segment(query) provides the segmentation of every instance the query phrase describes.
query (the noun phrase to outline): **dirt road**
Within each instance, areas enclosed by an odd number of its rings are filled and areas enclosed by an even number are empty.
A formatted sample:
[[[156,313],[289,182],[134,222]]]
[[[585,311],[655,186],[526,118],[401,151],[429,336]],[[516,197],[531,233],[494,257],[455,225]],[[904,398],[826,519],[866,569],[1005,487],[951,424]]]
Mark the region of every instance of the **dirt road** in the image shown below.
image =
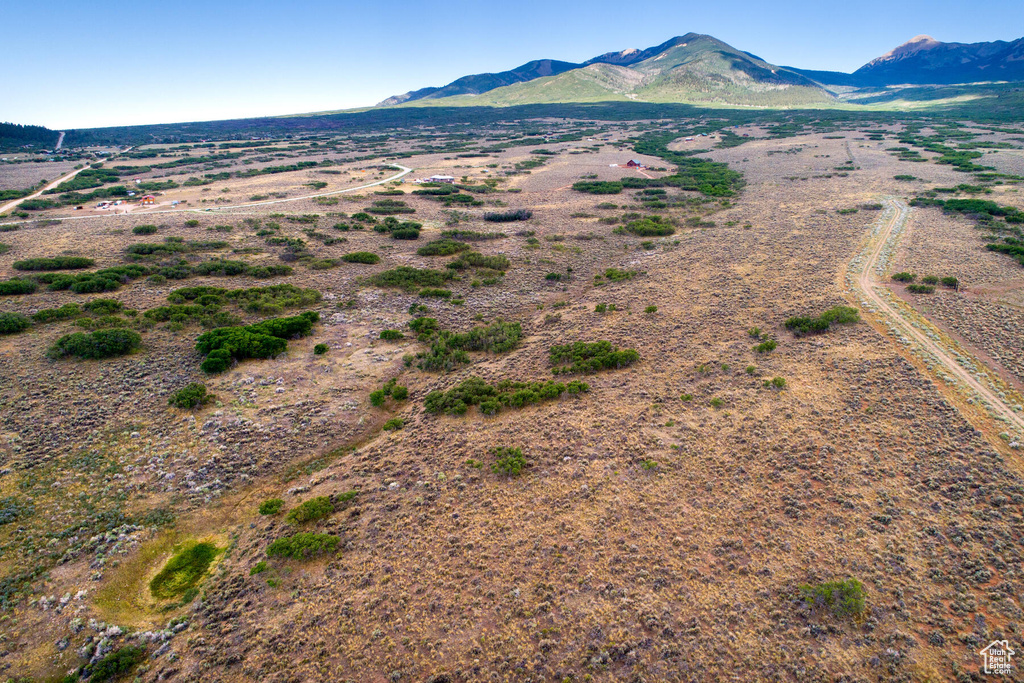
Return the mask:
[[[398,174],[370,183],[351,188],[282,199],[269,200],[209,208],[191,208],[169,209],[147,211],[142,207],[133,207],[124,211],[144,215],[192,212],[224,212],[231,209],[243,208],[291,202],[352,192],[384,184],[399,179],[414,170],[396,163],[387,164],[401,170]],[[0,214],[4,213],[26,200],[40,196],[43,191],[55,187],[66,180],[72,178],[83,169],[79,169],[73,173],[63,177],[32,195],[18,199],[0,208]],[[63,221],[70,220],[80,220],[105,217],[110,214],[93,214],[84,216],[49,216],[45,217]]]
[[[54,189],[62,183],[73,178],[81,172],[92,167],[89,163],[80,168],[56,180],[33,194],[14,200],[0,207],[0,214],[4,214],[13,209],[23,202],[41,196],[47,190]],[[103,163],[107,159],[101,159],[92,163]]]
[[[886,199],[885,204],[894,212],[885,221],[882,227],[869,246],[869,253],[856,277],[856,287],[864,297],[875,305],[878,312],[907,338],[914,341],[944,367],[945,371],[965,384],[987,403],[992,412],[1020,431],[1024,433],[1024,418],[1018,414],[997,395],[957,362],[956,358],[945,348],[931,339],[911,323],[898,308],[891,305],[876,290],[884,286],[876,280],[876,270],[883,251],[890,239],[894,228],[909,215],[910,207],[900,200]],[[981,363],[973,359],[977,366]]]

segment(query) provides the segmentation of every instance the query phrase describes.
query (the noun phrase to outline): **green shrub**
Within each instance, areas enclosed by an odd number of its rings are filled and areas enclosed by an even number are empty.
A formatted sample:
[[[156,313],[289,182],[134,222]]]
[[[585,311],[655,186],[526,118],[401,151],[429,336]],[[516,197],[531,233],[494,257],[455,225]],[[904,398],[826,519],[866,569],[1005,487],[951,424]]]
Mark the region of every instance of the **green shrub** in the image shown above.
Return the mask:
[[[271,557],[281,557],[293,559],[306,559],[327,552],[333,552],[340,542],[340,537],[321,533],[301,532],[293,535],[276,540],[267,547],[267,555]]]
[[[132,228],[132,233],[138,235],[148,235],[156,233],[158,229],[156,225],[140,225]]]
[[[264,572],[268,570],[269,566],[266,561],[261,560],[252,567],[250,571],[250,576],[256,575]]]
[[[441,233],[442,237],[457,240],[470,242],[477,241],[485,241],[504,238],[508,238],[506,234],[501,232],[492,232],[486,233],[468,230],[455,229],[446,230]]]
[[[283,499],[273,498],[265,500],[261,503],[258,509],[259,514],[264,515],[275,515],[279,513],[284,505]]]
[[[600,313],[605,313],[607,310],[607,304],[596,304],[595,307],[595,312]]]
[[[201,383],[190,383],[181,389],[172,393],[168,401],[168,404],[181,409],[193,409],[198,408],[216,398],[211,394],[209,394],[205,385]]]
[[[314,311],[308,311],[297,316],[285,318],[273,318],[249,326],[217,328],[201,335],[197,340],[196,349],[207,356],[201,367],[207,373],[222,372],[228,368],[232,360],[242,360],[250,358],[266,358],[275,356],[286,351],[288,338],[309,336],[313,324],[319,320],[319,314]]]
[[[714,408],[719,408],[724,405],[724,401],[720,398],[715,397],[710,400],[709,405]]]
[[[689,393],[685,393],[681,395],[680,400],[684,402],[689,402],[693,400],[693,395]]]
[[[939,282],[939,278],[936,276],[929,275],[931,276],[924,276],[922,279],[922,283],[928,285],[937,285]]]
[[[464,414],[471,405],[479,405],[481,412],[488,415],[494,415],[502,408],[521,408],[527,405],[555,399],[565,393],[573,395],[589,392],[589,384],[576,380],[563,384],[551,381],[545,382],[522,383],[504,380],[492,386],[478,377],[470,377],[448,391],[433,391],[426,396],[424,404],[425,410],[429,413],[459,415]]]
[[[429,269],[422,269],[406,266],[400,266],[393,269],[385,271],[373,276],[366,281],[370,284],[382,287],[397,287],[409,291],[415,290],[424,287],[440,287],[455,276],[452,272]]]
[[[32,322],[27,316],[19,313],[0,313],[0,335],[6,335],[18,333],[27,329],[31,326]]]
[[[572,189],[579,192],[598,195],[619,194],[623,189],[623,183],[615,181],[581,181],[573,184]]]
[[[417,249],[417,254],[421,256],[446,256],[456,254],[463,251],[467,251],[471,249],[469,245],[459,241],[447,238],[443,238],[437,240],[431,241]]]
[[[150,582],[149,586],[151,594],[158,599],[164,600],[176,597],[195,587],[201,580],[220,551],[212,542],[201,542],[186,547],[173,556],[164,567]]]
[[[959,283],[958,278],[952,276],[949,276],[941,278],[941,284],[944,286],[955,289],[958,288]]]
[[[108,653],[91,666],[88,680],[93,683],[103,683],[120,677],[130,672],[147,658],[144,646],[126,646]],[[73,679],[78,680],[77,676]]]
[[[381,331],[379,338],[383,340],[393,341],[396,340],[404,339],[405,335],[398,330],[390,329],[386,329]]]
[[[792,317],[786,320],[785,326],[797,336],[826,332],[833,324],[846,324],[859,322],[860,318],[858,310],[847,306],[837,306],[824,312],[816,318],[804,317]]]
[[[125,329],[109,329],[95,331],[88,334],[81,332],[63,336],[54,343],[47,352],[48,358],[57,359],[72,356],[82,359],[99,359],[117,356],[125,355],[136,349],[141,343],[141,336],[136,332]]]
[[[369,396],[370,401],[373,406],[378,407],[383,406],[386,401],[387,396],[384,390],[378,389],[379,390],[372,391]]]
[[[674,234],[675,228],[670,224],[659,216],[650,216],[639,220],[629,222],[618,230],[628,232],[641,237],[664,236],[668,236]]]
[[[492,467],[492,471],[497,474],[512,477],[519,476],[527,463],[522,451],[520,448],[510,447],[496,447],[491,449],[491,454],[496,459]]]
[[[305,501],[291,510],[286,516],[285,520],[290,523],[295,524],[301,524],[325,518],[331,515],[335,510],[334,505],[328,497],[321,496]]]
[[[639,361],[639,353],[634,349],[621,349],[604,340],[591,343],[580,342],[564,345],[555,345],[550,347],[549,356],[551,364],[557,366],[552,369],[554,374],[592,374],[604,369],[615,369],[627,367]]]
[[[765,387],[770,386],[780,390],[786,387],[786,380],[781,377],[775,377],[770,380],[766,380],[764,383]]]
[[[799,587],[800,595],[808,607],[827,608],[837,616],[843,617],[861,615],[865,610],[865,597],[862,583],[853,577],[845,580],[826,582],[813,585],[803,585]]]
[[[656,305],[650,305],[646,307],[644,312],[647,314],[652,314],[657,312],[658,308]]]
[[[96,263],[92,259],[81,257],[54,257],[52,258],[36,258],[16,261],[11,265],[15,270],[28,271],[45,271],[66,270],[87,268],[92,266]]]
[[[21,295],[34,293],[38,287],[36,283],[30,280],[19,279],[14,279],[0,282],[0,295]]]
[[[389,420],[384,423],[382,429],[386,431],[393,431],[400,430],[404,425],[404,419],[395,417]]]
[[[463,253],[457,258],[447,264],[447,268],[457,270],[463,270],[470,268],[490,269],[496,271],[506,271],[511,265],[509,259],[503,255],[485,256],[477,252],[468,251]]]
[[[892,279],[896,281],[903,282],[912,282],[916,277],[916,275],[905,271],[892,274]]]
[[[502,212],[486,212],[483,216],[483,220],[491,222],[509,222],[529,220],[532,216],[532,211],[524,209],[512,210]]]
[[[354,252],[343,255],[342,260],[350,263],[371,264],[379,263],[381,259],[377,254],[370,252],[363,251],[361,252]]]
[[[907,286],[907,290],[913,293],[922,294],[929,294],[935,291],[935,285],[915,284],[911,284]]]
[[[766,339],[759,344],[752,348],[756,353],[767,353],[773,351],[777,346],[777,341],[773,339]]]
[[[78,317],[82,315],[82,309],[76,304],[70,303],[62,306],[56,309],[41,309],[32,315],[32,320],[37,323],[46,323],[74,318]]]
[[[604,277],[613,282],[627,280],[632,278],[639,273],[635,271],[622,270],[615,268],[607,268],[604,274]]]
[[[91,313],[99,315],[108,315],[120,312],[123,308],[123,304],[117,300],[111,299],[99,298],[85,303],[82,308]]]
[[[433,318],[420,318],[409,323],[419,334],[419,338],[424,341],[432,340],[430,350],[417,354],[420,369],[431,371],[450,371],[470,360],[467,351],[490,351],[496,353],[504,353],[512,350],[518,345],[522,337],[522,329],[520,323],[511,323],[499,320],[487,326],[478,326],[464,333],[455,333],[445,330],[437,331],[436,322]]]
[[[329,346],[324,343],[320,343],[315,345],[313,351],[315,355],[321,355],[326,354],[329,350]]]

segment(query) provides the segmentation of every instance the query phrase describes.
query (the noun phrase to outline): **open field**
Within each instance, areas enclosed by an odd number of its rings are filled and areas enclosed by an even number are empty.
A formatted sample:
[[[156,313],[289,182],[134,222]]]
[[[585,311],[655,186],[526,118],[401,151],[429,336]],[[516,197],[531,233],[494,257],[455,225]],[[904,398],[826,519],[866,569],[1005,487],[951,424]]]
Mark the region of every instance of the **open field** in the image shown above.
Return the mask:
[[[1000,206],[1024,209],[1016,167],[1024,128],[911,121],[796,123],[652,119],[617,121],[546,118],[475,126],[395,127],[378,135],[326,132],[273,141],[227,140],[188,150],[175,143],[136,146],[102,168],[148,166],[100,186],[175,181],[154,193],[158,205],[96,209],[96,201],[14,211],[1,221],[0,281],[39,279],[34,292],[0,296],[0,313],[29,317],[31,326],[0,337],[0,669],[13,680],[47,680],[136,645],[146,649],[134,674],[145,681],[893,681],[981,680],[978,650],[998,638],[1021,646],[1024,507],[1023,433],[952,381],[943,365],[914,350],[850,281],[867,250],[880,270],[874,291],[996,382],[999,405],[1019,416],[1024,373],[1024,268],[1011,256],[990,251],[974,218],[913,205],[892,236],[880,231],[893,204],[966,183]],[[200,334],[306,312],[319,314],[310,332],[287,334],[283,351],[230,363],[224,372],[204,373]],[[48,358],[47,351],[62,335],[115,328],[142,337],[131,354],[101,359]],[[562,393],[449,403],[450,412],[429,410],[471,376],[489,383],[560,381]],[[925,136],[1008,144],[974,160],[1005,175],[961,171],[918,144]],[[551,347],[598,340],[635,353],[576,375]],[[206,542],[215,549],[186,588],[159,592],[167,562]],[[845,607],[801,588],[851,579],[861,582],[864,600]],[[132,265],[105,291],[79,291],[57,277]],[[842,305],[860,309],[859,318],[800,335],[787,319],[817,317]],[[915,295],[892,273],[957,277],[962,287]],[[215,397],[194,409],[170,406],[168,398],[195,381]],[[696,158],[728,165],[701,170],[714,178],[687,190],[674,180]],[[308,557],[279,542],[298,533],[326,534]],[[91,258],[83,269],[49,271],[45,258]],[[454,189],[411,182],[434,174],[455,176]],[[291,284],[288,294],[226,292]],[[377,186],[341,193],[397,174],[396,163],[413,172]],[[23,188],[42,170],[18,168]],[[894,147],[922,149],[916,162]],[[303,160],[315,165],[264,173]],[[191,163],[213,153],[239,156]],[[71,305],[79,312],[39,314]]]

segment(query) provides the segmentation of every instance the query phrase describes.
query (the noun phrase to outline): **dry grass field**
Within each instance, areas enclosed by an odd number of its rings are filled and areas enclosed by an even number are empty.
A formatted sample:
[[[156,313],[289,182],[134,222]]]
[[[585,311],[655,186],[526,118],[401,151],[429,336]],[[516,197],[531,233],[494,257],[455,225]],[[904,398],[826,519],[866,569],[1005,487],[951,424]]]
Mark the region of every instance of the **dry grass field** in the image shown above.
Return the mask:
[[[871,314],[816,335],[795,336],[784,321],[860,303],[843,278],[879,218],[878,202],[972,180],[949,165],[903,162],[862,129],[901,131],[899,124],[769,137],[767,127],[744,127],[752,139],[732,148],[699,141],[706,157],[743,173],[745,187],[728,199],[665,187],[666,207],[644,203],[642,189],[598,196],[572,190],[576,181],[669,177],[674,164],[634,152],[629,140],[660,123],[607,123],[580,140],[556,141],[574,122],[549,121],[544,143],[502,146],[500,126],[480,133],[481,157],[424,148],[433,132],[393,133],[388,143],[344,138],[326,154],[305,143],[288,158],[243,156],[171,179],[332,158],[332,165],[161,190],[159,207],[115,215],[74,207],[32,212],[0,235],[0,281],[27,275],[14,261],[62,256],[90,257],[98,270],[131,262],[127,249],[141,243],[218,243],[136,263],[197,267],[212,258],[294,269],[284,276],[139,277],[105,294],[49,290],[0,298],[0,312],[25,314],[105,297],[124,304],[119,321],[88,321],[134,328],[143,340],[133,354],[101,360],[49,360],[45,352],[60,336],[84,329],[75,319],[40,323],[0,339],[0,669],[13,680],[55,679],[135,646],[146,648],[134,673],[142,681],[901,681],[982,680],[978,650],[996,639],[1021,647],[1024,570],[1024,437],[964,403]],[[971,220],[915,207],[888,270],[958,277],[964,288],[917,296],[897,282],[886,285],[1019,391],[1024,384],[1024,270],[1011,257],[989,251]],[[200,371],[199,324],[147,318],[178,287],[252,288],[278,284],[315,289],[320,300],[274,314],[319,313],[314,329],[274,358],[243,360],[218,375]],[[527,382],[585,380],[590,391],[486,415],[473,405],[462,416],[426,412],[427,396],[471,378]],[[446,299],[367,281],[396,266],[443,270],[457,255],[418,256],[417,249],[451,229],[504,235],[468,243],[474,252],[508,259],[507,271],[459,270]],[[445,371],[419,369],[415,355],[429,350],[408,324],[422,314],[457,333],[501,321],[520,323],[523,337],[509,352],[470,351],[470,362]],[[550,346],[601,340],[640,353],[636,364],[577,376],[552,375]],[[182,599],[155,597],[150,584],[177,552],[200,541],[216,545],[217,555]],[[419,240],[392,239],[351,217],[382,200],[403,201],[415,211],[395,218],[423,224]],[[267,556],[271,543],[300,531],[333,535],[334,549],[303,560]],[[802,587],[849,579],[861,581],[864,604],[848,611],[804,598]],[[451,174],[477,204],[445,206],[411,181],[434,174]],[[216,399],[194,411],[168,406],[169,395],[191,382],[203,382]],[[233,206],[359,187],[396,174],[392,161],[414,170],[397,181],[317,200]],[[638,236],[616,229],[643,215],[661,215],[675,227],[672,235]],[[492,471],[496,447],[521,448],[527,464],[516,477]],[[320,495],[331,498],[331,514],[304,522],[285,516]],[[395,377],[409,398],[372,405],[370,394]],[[985,198],[1024,209],[1016,183],[1007,181]],[[988,153],[984,162],[1011,174],[1019,148]],[[520,209],[533,211],[528,220],[496,224],[482,215]],[[224,304],[237,323],[275,316]],[[381,256],[377,264],[347,263],[341,256],[366,251]],[[268,499],[282,499],[282,513],[258,513]],[[143,182],[169,179],[153,169],[138,176]],[[633,157],[650,167],[641,172],[622,167]],[[403,331],[402,340],[380,339],[386,328]]]

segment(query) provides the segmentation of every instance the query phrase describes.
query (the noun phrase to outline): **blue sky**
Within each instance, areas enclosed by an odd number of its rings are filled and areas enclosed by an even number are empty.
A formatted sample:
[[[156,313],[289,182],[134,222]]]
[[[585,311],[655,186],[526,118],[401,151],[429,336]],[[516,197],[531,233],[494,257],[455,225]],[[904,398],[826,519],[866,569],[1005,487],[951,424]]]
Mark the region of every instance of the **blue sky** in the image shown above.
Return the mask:
[[[784,3],[740,0],[729,3],[662,1],[548,0],[519,2],[396,0],[387,3],[311,0],[304,2],[207,0],[160,3],[91,0],[40,2],[0,0],[4,31],[0,52],[5,74],[0,102],[0,120],[62,128],[171,122],[299,113],[372,105],[390,95],[430,85],[438,86],[470,73],[505,70],[539,57],[579,62],[607,51],[651,46],[690,31],[709,34],[776,64],[849,72],[919,33],[945,41],[968,42],[1017,39],[1024,35],[1024,1],[996,0],[975,2],[872,0],[846,3],[805,0]]]

